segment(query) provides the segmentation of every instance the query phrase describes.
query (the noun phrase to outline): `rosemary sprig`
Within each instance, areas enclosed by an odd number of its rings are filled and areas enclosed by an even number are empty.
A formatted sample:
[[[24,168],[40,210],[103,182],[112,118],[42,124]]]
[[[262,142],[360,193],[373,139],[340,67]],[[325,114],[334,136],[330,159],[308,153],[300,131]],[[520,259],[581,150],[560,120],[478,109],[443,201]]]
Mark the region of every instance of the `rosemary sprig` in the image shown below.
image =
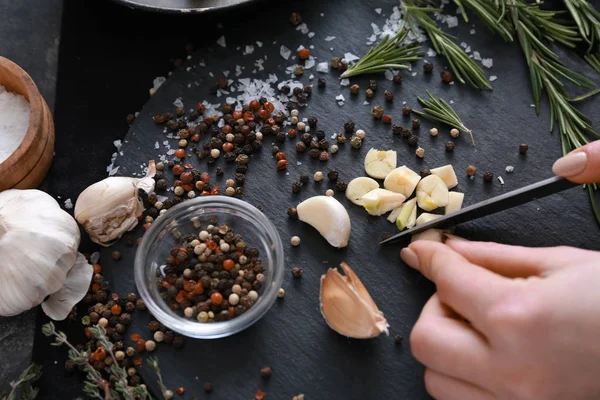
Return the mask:
[[[403,1],[402,5],[405,17],[415,36],[419,35],[415,23],[421,26],[425,31],[429,37],[436,52],[445,56],[449,64],[457,79],[462,83],[468,82],[473,86],[480,89],[486,88],[491,89],[493,88],[487,79],[481,67],[472,60],[462,48],[453,41],[456,38],[444,32],[439,28],[434,20],[429,17],[428,13],[441,11],[441,9],[428,8],[416,6],[410,2]]]
[[[30,385],[38,381],[42,374],[42,368],[34,363],[33,363],[22,372],[17,381],[10,381],[11,391],[8,395],[2,397],[2,400],[15,400],[19,399],[24,400],[34,400],[37,396],[39,390]]]
[[[600,53],[596,53],[594,54],[587,54],[583,57],[588,63],[596,72],[600,73]]]
[[[469,135],[471,138],[473,146],[475,144],[473,135],[471,130],[466,127],[458,115],[447,102],[440,98],[435,96],[428,90],[425,91],[429,95],[429,99],[418,98],[419,103],[423,106],[423,111],[413,110],[413,112],[422,117],[443,123],[459,130]]]
[[[421,46],[417,41],[404,42],[407,36],[408,32],[402,25],[398,33],[392,37],[385,36],[381,42],[370,49],[368,53],[356,63],[349,67],[341,76],[341,78],[347,78],[363,74],[384,72],[388,69],[408,69],[408,63],[422,59],[420,50]]]
[[[600,44],[600,12],[593,7],[587,0],[564,0],[565,5],[577,26],[581,38],[589,44],[588,53],[597,52]]]

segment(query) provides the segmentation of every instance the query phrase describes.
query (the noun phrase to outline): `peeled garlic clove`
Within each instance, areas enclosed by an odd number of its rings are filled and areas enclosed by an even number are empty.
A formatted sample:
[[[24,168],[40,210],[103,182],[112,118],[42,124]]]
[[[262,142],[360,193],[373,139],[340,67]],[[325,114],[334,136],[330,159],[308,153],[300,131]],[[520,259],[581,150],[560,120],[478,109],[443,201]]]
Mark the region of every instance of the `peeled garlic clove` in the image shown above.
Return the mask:
[[[444,241],[444,235],[442,230],[436,229],[430,229],[418,234],[413,235],[410,242],[414,242],[418,240],[425,240],[443,243]]]
[[[399,207],[393,210],[392,211],[388,216],[386,219],[391,223],[395,223],[402,210],[402,207],[404,204]]]
[[[68,272],[75,265],[80,238],[79,227],[71,215],[61,209],[60,205],[49,195],[39,190],[25,190],[11,189],[0,192],[0,316],[11,316],[19,314],[40,304],[46,296],[59,290],[63,285]]]
[[[421,180],[417,186],[417,201],[420,208],[426,211],[431,211],[439,207],[447,206],[448,202],[448,190],[446,185],[437,175],[430,175]]]
[[[458,211],[462,208],[462,204],[464,199],[464,193],[456,192],[450,192],[449,195],[449,199],[448,204],[445,208],[445,214],[449,214]]]
[[[407,198],[411,196],[421,179],[420,175],[405,166],[402,166],[395,169],[388,174],[385,179],[384,184],[385,189],[402,194]]]
[[[330,268],[327,273],[321,277],[320,301],[322,314],[330,328],[342,335],[358,339],[366,339],[376,337],[383,333],[389,336],[387,320],[379,310],[361,281],[347,264],[342,262],[341,266],[346,275],[342,276],[337,269]]]
[[[87,293],[93,274],[93,267],[87,261],[84,255],[78,252],[75,264],[67,274],[63,287],[56,292],[50,295],[48,299],[40,305],[47,316],[54,320],[60,321],[65,319],[69,314],[71,310]]]
[[[436,168],[429,170],[432,174],[437,176],[444,181],[448,189],[452,189],[458,185],[458,180],[454,169],[452,165],[448,165]]]
[[[441,217],[441,215],[428,213],[422,213],[416,220],[416,224],[417,226],[423,224]]]
[[[146,178],[109,177],[86,188],[78,197],[75,207],[75,218],[84,228],[94,242],[107,247],[111,245],[126,232],[134,228],[138,223],[138,219],[144,211],[144,206],[138,195],[138,190],[144,190],[147,194],[154,190],[155,161],[150,160]]]
[[[348,199],[355,204],[362,206],[363,202],[362,197],[367,193],[379,187],[379,183],[373,179],[366,177],[359,177],[349,181],[345,194]]]
[[[302,221],[314,227],[332,246],[340,248],[347,246],[350,237],[351,229],[350,218],[347,211],[341,203],[333,197],[329,196],[314,196],[300,203],[297,207],[298,218]]]
[[[392,170],[396,168],[397,162],[397,155],[396,151],[390,150],[388,151],[378,150],[371,148],[365,158],[364,164],[366,173],[371,177],[377,179],[384,179]]]
[[[379,216],[400,206],[406,198],[401,194],[389,191],[389,190],[379,188],[373,190],[362,197],[364,209],[371,215]]]
[[[400,208],[400,212],[397,217],[395,221],[398,229],[402,230],[406,228],[411,228],[415,226],[416,222],[417,208],[416,204],[418,199],[414,198],[404,203]]]

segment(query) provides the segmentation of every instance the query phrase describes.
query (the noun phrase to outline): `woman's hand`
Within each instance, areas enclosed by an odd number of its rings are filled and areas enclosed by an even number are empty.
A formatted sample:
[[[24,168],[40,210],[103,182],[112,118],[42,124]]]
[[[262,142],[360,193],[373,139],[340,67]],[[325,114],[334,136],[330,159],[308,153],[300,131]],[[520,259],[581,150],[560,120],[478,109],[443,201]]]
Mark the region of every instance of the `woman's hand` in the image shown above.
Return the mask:
[[[600,253],[565,247],[534,249],[489,243],[471,242],[451,236],[445,244],[418,240],[402,251],[401,256],[407,264],[420,271],[436,284],[437,290],[425,306],[411,334],[410,342],[413,355],[426,366],[425,382],[428,392],[438,400],[504,399],[517,400],[547,400],[600,399]],[[600,140],[565,156],[554,164],[553,172],[578,183],[600,182]]]

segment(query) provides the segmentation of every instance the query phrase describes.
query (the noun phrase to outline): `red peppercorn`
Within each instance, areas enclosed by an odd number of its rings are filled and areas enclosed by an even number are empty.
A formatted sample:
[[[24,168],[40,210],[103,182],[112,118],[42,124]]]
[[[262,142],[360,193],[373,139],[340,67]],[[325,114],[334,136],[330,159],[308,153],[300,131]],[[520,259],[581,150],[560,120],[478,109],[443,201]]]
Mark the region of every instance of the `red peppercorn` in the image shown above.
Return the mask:
[[[200,135],[196,133],[197,134],[191,135],[193,136],[189,139],[193,142],[199,142],[200,140]]]
[[[93,270],[94,274],[98,274],[101,273],[102,269],[100,265],[98,264],[93,264]]]
[[[306,60],[309,59],[310,55],[310,51],[308,48],[304,48],[298,51],[298,58],[302,60]]]
[[[210,195],[218,195],[220,194],[220,190],[219,186],[214,186],[210,191]]]
[[[253,111],[258,111],[260,108],[260,103],[256,100],[251,100],[249,104],[249,108]]]
[[[252,111],[248,111],[244,113],[243,116],[244,121],[247,122],[254,121],[254,113],[250,112]]]
[[[184,166],[184,168],[188,169],[192,169],[193,167],[191,163],[186,163]]]
[[[196,110],[201,114],[203,114],[204,113],[206,109],[202,102],[198,102],[197,105]]]
[[[180,179],[182,184],[187,184],[193,181],[193,175],[190,171],[186,171],[180,174]]]
[[[212,240],[208,240],[206,243],[208,249],[210,249],[212,251],[216,250],[217,248],[218,247],[216,242]]]
[[[269,113],[270,113],[274,112],[275,108],[273,104],[273,103],[267,101],[263,104],[263,108]]]
[[[276,121],[272,118],[268,118],[266,122],[268,122],[266,123],[272,126],[276,125]]]
[[[224,152],[232,152],[234,147],[232,143],[228,142],[227,142],[223,144],[222,148]]]
[[[210,194],[210,192],[206,191],[202,191],[200,195],[201,196],[209,196]]]
[[[227,271],[229,271],[233,269],[235,265],[234,261],[231,259],[225,259],[223,263],[223,269]]]
[[[287,169],[288,161],[284,159],[282,159],[277,162],[277,166],[278,170],[282,171],[283,170]]]
[[[184,158],[185,156],[185,150],[181,148],[180,148],[175,151],[175,156],[179,158]]]
[[[140,353],[144,352],[146,347],[145,345],[145,341],[142,339],[138,339],[140,340],[137,340],[135,345],[136,347],[137,352]]]
[[[384,124],[391,124],[392,122],[392,117],[389,115],[387,114],[383,116],[383,120],[382,118]]]
[[[193,190],[194,186],[190,183],[188,184],[183,184],[181,185],[182,187],[185,191],[185,192],[189,192]]]
[[[217,292],[214,292],[210,297],[212,304],[216,305],[220,305],[222,303],[223,299],[223,297],[221,293]]]
[[[229,306],[228,310],[229,312],[229,317],[231,318],[235,317],[235,308],[233,306]]]
[[[266,121],[269,117],[269,112],[267,110],[263,109],[258,112],[258,116],[261,120]]]
[[[225,135],[226,134],[232,133],[232,127],[229,125],[227,124],[223,126],[222,131]]]
[[[180,387],[176,389],[176,393],[179,395],[183,395],[185,393],[185,389],[184,387]]]
[[[286,156],[284,152],[277,152],[276,155],[275,154],[277,160],[285,160],[286,158]]]
[[[206,184],[208,184],[210,180],[209,175],[207,172],[203,172],[201,175],[201,181],[205,183]]]
[[[114,315],[120,315],[122,310],[121,311],[121,307],[117,304],[116,304],[111,307],[111,314]]]
[[[184,168],[180,165],[175,165],[173,168],[173,172],[175,176],[179,176],[180,175],[184,172]]]
[[[291,138],[295,138],[297,134],[297,131],[294,129],[292,128],[288,130],[288,137]]]
[[[205,184],[204,182],[200,180],[201,181],[197,181],[195,185],[197,190],[201,190],[200,191],[204,188]]]
[[[239,120],[239,119],[243,118],[243,116],[242,111],[238,110],[237,110],[233,112],[233,117],[235,120]]]
[[[142,339],[141,335],[137,334],[132,334],[131,336],[130,334],[130,339],[135,342],[136,342]]]

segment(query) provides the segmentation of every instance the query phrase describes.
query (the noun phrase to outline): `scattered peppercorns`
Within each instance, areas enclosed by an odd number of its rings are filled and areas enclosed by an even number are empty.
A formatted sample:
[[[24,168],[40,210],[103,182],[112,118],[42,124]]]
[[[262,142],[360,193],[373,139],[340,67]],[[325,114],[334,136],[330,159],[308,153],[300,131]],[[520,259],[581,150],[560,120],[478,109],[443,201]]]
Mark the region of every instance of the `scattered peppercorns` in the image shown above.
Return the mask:
[[[443,83],[448,84],[452,83],[454,79],[453,75],[451,72],[447,71],[442,71],[440,74],[441,80],[442,78]]]
[[[460,135],[460,131],[458,129],[454,128],[452,129],[451,129],[450,133],[451,137],[456,138]]]
[[[293,246],[295,247],[299,245],[301,241],[300,237],[296,236],[293,236],[290,241],[292,245]]]
[[[403,80],[403,75],[400,73],[398,73],[393,76],[393,82],[396,84],[401,84]]]
[[[325,88],[326,86],[326,80],[323,78],[319,78],[318,81],[318,88]]]
[[[484,181],[488,183],[492,182],[494,177],[493,173],[489,172],[485,172],[483,176]]]
[[[419,147],[418,147],[415,152],[415,153],[419,158],[423,158],[425,154],[425,150],[423,148]]]
[[[475,175],[476,173],[476,167],[472,165],[471,165],[467,167],[466,171],[467,175],[471,177]]]
[[[293,278],[301,278],[303,274],[303,269],[300,267],[293,267],[292,270],[292,274]]]
[[[418,142],[418,137],[415,135],[410,135],[408,138],[408,144],[411,146],[417,146]]]
[[[328,179],[333,182],[335,182],[338,180],[339,174],[337,171],[333,170],[332,170],[327,173],[327,175]]]
[[[520,144],[519,147],[519,153],[522,154],[526,154],[528,150],[528,145],[526,144]]]
[[[328,189],[325,194],[330,197],[334,196],[334,191],[332,189]]]
[[[374,91],[370,88],[368,88],[365,92],[366,97],[368,98],[372,98],[374,95]]]
[[[384,93],[384,97],[387,102],[393,102],[394,98],[394,96],[392,92],[386,90]]]
[[[375,119],[380,119],[383,117],[384,113],[384,109],[380,106],[374,106],[372,109],[372,114]]]
[[[392,117],[388,114],[387,114],[382,117],[382,118],[383,123],[386,124],[391,124],[392,122]]]
[[[425,170],[421,170],[420,173],[421,178],[424,178],[430,175],[431,175],[431,171],[428,169],[423,169]]]
[[[430,62],[428,61],[424,61],[423,65],[423,69],[425,73],[430,73],[434,69],[434,65]]]
[[[396,345],[401,345],[403,342],[403,337],[401,335],[397,334],[394,337],[394,341]]]
[[[317,182],[321,182],[323,178],[323,173],[320,171],[318,171],[313,175],[313,179]]]
[[[296,208],[288,208],[287,212],[288,216],[292,219],[298,219],[298,213]]]
[[[430,131],[430,135],[434,137],[438,135],[438,129],[436,128],[431,128]]]
[[[292,183],[291,188],[293,193],[297,193],[301,190],[302,184],[302,183],[297,181]]]
[[[121,258],[121,253],[118,251],[116,250],[112,252],[112,258],[115,260],[120,260]]]
[[[357,95],[359,93],[360,89],[359,85],[358,84],[354,84],[350,86],[350,93],[353,95]]]
[[[268,378],[272,375],[272,371],[270,367],[266,366],[262,368],[260,372],[261,372],[261,377],[264,378]]]
[[[360,148],[362,144],[362,140],[357,136],[353,136],[350,142],[352,147],[356,149]]]
[[[419,119],[413,119],[412,122],[412,128],[414,129],[418,129],[420,128],[421,122]]]
[[[302,23],[302,17],[299,13],[295,12],[293,12],[290,16],[290,21],[292,25],[296,26]]]
[[[450,141],[447,141],[445,145],[445,150],[448,152],[452,152],[454,150],[455,146],[454,142]]]
[[[412,112],[412,108],[409,106],[404,105],[402,108],[402,112],[403,116],[410,116],[411,112]]]
[[[345,192],[348,185],[344,180],[338,180],[335,186],[337,191],[340,192]]]

